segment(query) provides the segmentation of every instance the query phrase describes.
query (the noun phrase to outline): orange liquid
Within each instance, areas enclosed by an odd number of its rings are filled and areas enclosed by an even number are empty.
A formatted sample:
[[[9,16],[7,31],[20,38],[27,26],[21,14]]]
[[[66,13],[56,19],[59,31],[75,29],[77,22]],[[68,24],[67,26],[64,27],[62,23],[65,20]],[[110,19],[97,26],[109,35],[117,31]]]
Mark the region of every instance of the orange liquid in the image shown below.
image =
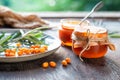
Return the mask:
[[[91,46],[89,50],[84,51],[81,56],[81,57],[90,58],[98,58],[102,57],[106,54],[107,50],[107,45],[101,45],[97,46]],[[77,55],[81,54],[79,53],[84,49],[81,47],[77,47],[79,48],[73,48],[74,53]]]
[[[106,54],[107,50],[107,45],[103,45],[97,44],[99,45],[92,46],[87,50],[86,50],[82,53],[81,57],[88,58],[98,58],[102,57]],[[83,49],[83,47],[78,47],[76,48],[72,47],[73,51],[76,55],[79,55],[80,53]],[[101,38],[107,36],[107,32],[103,33],[96,34],[96,37]],[[79,33],[79,35],[81,34],[84,35],[82,34],[86,35],[86,33]],[[90,36],[94,35],[92,33],[91,32]],[[74,42],[74,39],[72,43],[74,44],[75,40]]]
[[[72,46],[72,42],[71,35],[73,31],[75,26],[73,27],[69,25],[76,25],[80,23],[80,21],[69,21],[65,23],[70,24],[68,25],[64,25],[64,22],[62,25],[62,29],[59,30],[59,39],[61,40],[62,44],[63,45],[68,46]]]
[[[71,35],[73,31],[74,30],[68,30],[63,29],[59,30],[59,37],[62,43],[62,45],[71,46],[72,46],[72,42]]]

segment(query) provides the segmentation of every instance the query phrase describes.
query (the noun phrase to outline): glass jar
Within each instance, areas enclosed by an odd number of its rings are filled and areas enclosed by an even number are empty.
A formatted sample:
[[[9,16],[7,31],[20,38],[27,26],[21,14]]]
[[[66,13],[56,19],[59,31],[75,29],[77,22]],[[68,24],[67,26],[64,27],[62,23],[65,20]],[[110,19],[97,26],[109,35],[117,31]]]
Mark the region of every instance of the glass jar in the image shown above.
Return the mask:
[[[81,56],[79,57],[90,58],[98,58],[103,57],[106,53],[108,49],[108,45],[109,43],[107,30],[104,28],[91,26],[83,27],[77,26],[72,35],[72,49],[75,54]]]
[[[62,19],[61,22],[61,28],[59,30],[59,38],[61,41],[62,45],[67,46],[72,46],[72,42],[71,35],[74,30],[75,26],[79,25],[80,21],[79,19]],[[85,22],[80,25],[88,25],[88,23],[90,22],[86,21]]]

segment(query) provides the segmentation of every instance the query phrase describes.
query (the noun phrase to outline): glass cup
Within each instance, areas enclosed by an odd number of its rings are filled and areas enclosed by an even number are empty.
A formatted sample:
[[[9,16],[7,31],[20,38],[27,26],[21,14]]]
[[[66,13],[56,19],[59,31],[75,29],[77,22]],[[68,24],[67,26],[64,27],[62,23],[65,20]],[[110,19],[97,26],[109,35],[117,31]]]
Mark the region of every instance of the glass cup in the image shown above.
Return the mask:
[[[71,35],[74,30],[75,26],[79,25],[80,21],[79,19],[61,19],[60,23],[61,21],[61,28],[59,30],[59,38],[61,41],[62,45],[67,46],[72,46],[72,42]],[[88,25],[89,22],[88,21],[84,21],[81,25]]]
[[[90,58],[98,58],[103,57],[106,53],[108,49],[108,47],[107,43],[109,43],[108,40],[108,33],[106,29],[101,27],[87,26],[89,27],[80,27],[78,26],[74,31],[72,35],[72,49],[75,54],[81,56],[79,57]]]

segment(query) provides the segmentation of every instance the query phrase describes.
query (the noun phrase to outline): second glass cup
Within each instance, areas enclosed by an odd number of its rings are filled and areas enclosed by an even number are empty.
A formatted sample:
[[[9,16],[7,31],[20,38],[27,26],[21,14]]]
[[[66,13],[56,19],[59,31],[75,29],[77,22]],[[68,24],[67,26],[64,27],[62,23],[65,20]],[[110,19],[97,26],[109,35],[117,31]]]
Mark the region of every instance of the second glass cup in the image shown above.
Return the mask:
[[[79,19],[61,19],[60,23],[61,21],[61,28],[59,30],[59,38],[61,41],[62,45],[67,46],[72,46],[72,41],[71,37],[72,33],[74,30],[75,26],[79,25],[80,21]],[[89,25],[89,22],[88,21],[84,21],[81,25],[81,26],[85,26]]]

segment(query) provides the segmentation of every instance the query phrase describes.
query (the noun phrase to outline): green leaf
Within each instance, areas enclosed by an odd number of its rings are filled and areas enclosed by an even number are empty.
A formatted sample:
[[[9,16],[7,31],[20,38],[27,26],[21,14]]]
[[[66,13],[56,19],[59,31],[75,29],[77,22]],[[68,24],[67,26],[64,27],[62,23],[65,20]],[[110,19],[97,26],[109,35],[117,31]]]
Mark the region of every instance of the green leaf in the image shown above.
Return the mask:
[[[11,37],[10,35],[8,36],[7,36],[1,39],[0,41],[0,45],[2,45],[7,42],[8,42]]]
[[[5,36],[5,32],[1,32],[0,39]]]
[[[120,34],[112,34],[108,36],[112,37],[110,38],[120,38]]]
[[[5,49],[5,47],[4,49],[1,45],[0,48],[0,52],[4,51]]]

